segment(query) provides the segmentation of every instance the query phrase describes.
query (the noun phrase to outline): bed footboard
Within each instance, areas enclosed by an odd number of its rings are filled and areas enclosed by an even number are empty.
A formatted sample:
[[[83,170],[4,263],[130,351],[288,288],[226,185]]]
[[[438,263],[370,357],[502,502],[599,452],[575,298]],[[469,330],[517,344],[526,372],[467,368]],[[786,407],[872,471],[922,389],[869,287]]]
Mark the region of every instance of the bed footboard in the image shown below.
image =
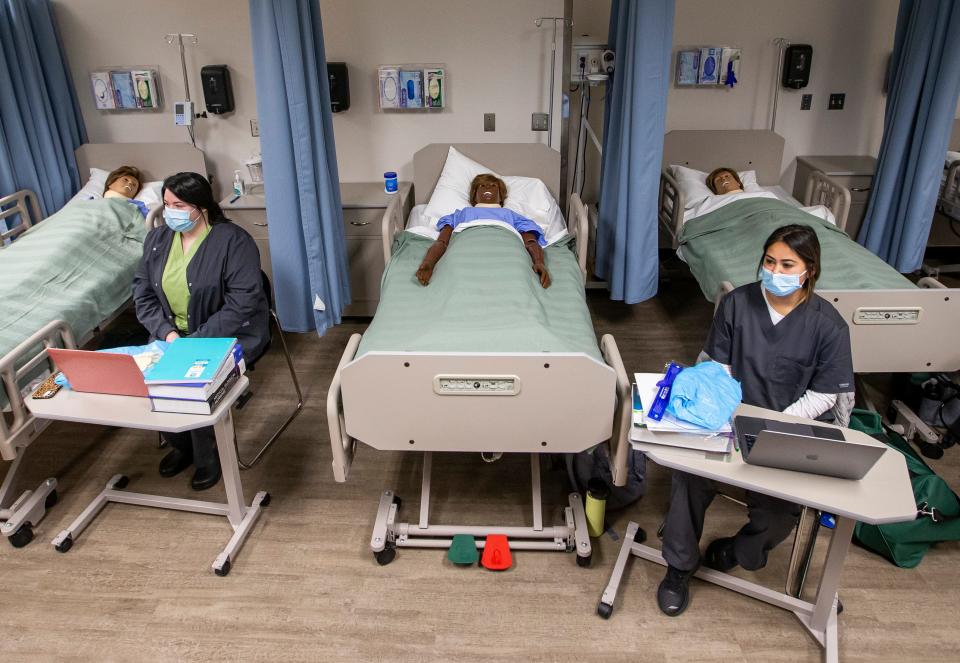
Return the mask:
[[[588,209],[576,192],[570,195],[570,203],[568,213],[568,232],[576,238],[576,250],[577,262],[585,282],[587,274],[586,267],[589,241],[588,220]]]
[[[684,203],[683,196],[674,178],[666,168],[661,173],[659,194],[658,215],[659,222],[670,235],[673,250],[679,247],[678,238],[682,226]]]
[[[5,460],[12,460],[17,457],[17,448],[25,447],[45,428],[45,423],[36,420],[25,405],[22,393],[31,377],[36,376],[38,367],[49,361],[47,349],[51,347],[76,348],[75,340],[68,324],[60,319],[49,323],[29,337],[0,359],[0,380],[8,402],[9,412],[0,412],[0,456]]]
[[[2,248],[7,240],[12,240],[43,219],[36,194],[32,190],[24,189],[0,198],[0,223],[8,218],[19,215],[20,223],[16,226],[8,230],[0,230],[0,248]]]
[[[851,203],[851,191],[830,178],[821,171],[814,171],[808,179],[803,205],[808,206],[823,205],[830,209],[835,218],[837,227],[841,230],[845,230]]]

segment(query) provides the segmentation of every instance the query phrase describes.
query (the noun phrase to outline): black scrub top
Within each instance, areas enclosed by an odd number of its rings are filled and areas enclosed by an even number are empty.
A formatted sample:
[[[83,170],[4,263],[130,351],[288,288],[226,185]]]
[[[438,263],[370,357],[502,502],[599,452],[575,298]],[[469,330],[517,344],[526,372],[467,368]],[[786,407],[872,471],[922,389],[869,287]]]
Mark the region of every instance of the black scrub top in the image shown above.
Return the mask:
[[[848,327],[842,317],[830,303],[818,296],[800,304],[775,326],[771,320],[760,281],[739,287],[723,298],[716,312],[704,350],[715,361],[730,365],[734,377],[741,382],[744,403],[782,412],[809,390],[829,394],[853,391],[853,371]]]

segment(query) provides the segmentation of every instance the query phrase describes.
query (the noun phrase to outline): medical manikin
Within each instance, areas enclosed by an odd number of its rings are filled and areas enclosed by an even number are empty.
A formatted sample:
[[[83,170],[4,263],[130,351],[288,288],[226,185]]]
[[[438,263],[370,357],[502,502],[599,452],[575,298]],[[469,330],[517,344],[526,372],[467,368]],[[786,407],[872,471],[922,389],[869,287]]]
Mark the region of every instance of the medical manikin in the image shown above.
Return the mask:
[[[506,185],[502,180],[491,174],[481,174],[473,179],[470,189],[470,201],[471,207],[460,209],[453,213],[440,218],[437,223],[439,237],[429,248],[416,273],[416,277],[422,285],[427,286],[437,264],[446,251],[456,226],[473,220],[493,219],[505,222],[511,225],[520,233],[526,250],[531,257],[533,271],[538,275],[542,288],[548,288],[551,282],[545,263],[543,247],[546,243],[542,230],[534,221],[502,207],[508,191]]]

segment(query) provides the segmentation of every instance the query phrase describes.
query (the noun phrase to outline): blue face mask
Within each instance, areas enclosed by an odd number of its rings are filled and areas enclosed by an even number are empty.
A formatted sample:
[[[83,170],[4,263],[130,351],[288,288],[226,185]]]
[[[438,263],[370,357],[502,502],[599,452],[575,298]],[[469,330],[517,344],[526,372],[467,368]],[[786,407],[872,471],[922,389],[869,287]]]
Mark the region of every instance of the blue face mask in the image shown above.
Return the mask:
[[[173,209],[165,206],[163,213],[164,219],[168,227],[175,232],[188,232],[196,226],[197,221],[190,219],[191,211],[189,210]]]
[[[807,272],[805,271],[800,274],[792,274],[774,273],[766,268],[762,268],[761,273],[761,278],[763,287],[772,294],[776,296],[783,297],[791,294],[798,290],[802,285],[800,278]]]

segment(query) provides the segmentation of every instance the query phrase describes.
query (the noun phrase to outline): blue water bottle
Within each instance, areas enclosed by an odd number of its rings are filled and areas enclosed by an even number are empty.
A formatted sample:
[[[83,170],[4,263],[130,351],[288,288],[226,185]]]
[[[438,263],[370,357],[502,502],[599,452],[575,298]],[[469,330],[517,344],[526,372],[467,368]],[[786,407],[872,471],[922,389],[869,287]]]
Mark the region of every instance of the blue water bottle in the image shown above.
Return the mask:
[[[398,184],[397,173],[392,171],[384,172],[384,189],[387,194],[395,194],[398,190]]]

